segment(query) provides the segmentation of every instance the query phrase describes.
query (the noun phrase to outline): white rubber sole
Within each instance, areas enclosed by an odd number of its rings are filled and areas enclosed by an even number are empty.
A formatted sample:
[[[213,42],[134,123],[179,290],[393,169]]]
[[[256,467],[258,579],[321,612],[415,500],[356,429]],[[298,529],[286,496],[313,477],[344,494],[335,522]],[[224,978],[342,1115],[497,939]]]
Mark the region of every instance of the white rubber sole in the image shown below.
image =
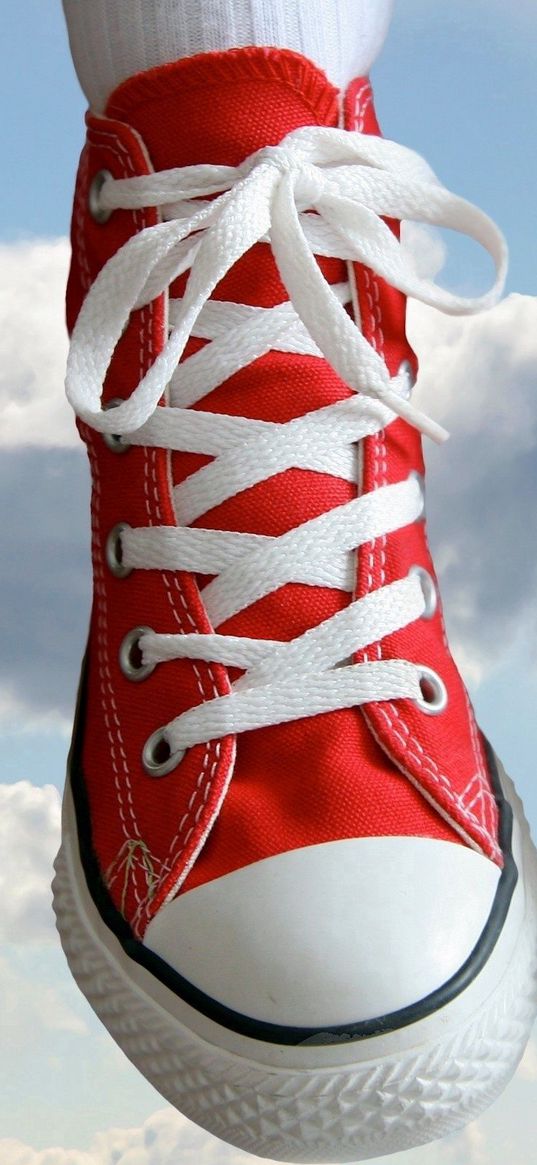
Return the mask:
[[[355,1042],[293,1047],[269,1044],[234,1033],[195,1011],[127,954],[100,916],[89,893],[80,859],[73,802],[67,785],[63,809],[63,841],[55,863],[54,904],[61,941],[73,975],[90,1004],[126,1055],[166,1100],[199,1125],[229,1143],[261,1157],[292,1162],[353,1162],[418,1146],[449,1134],[472,1120],[494,1101],[512,1076],[526,1045],[537,1010],[537,856],[516,790],[499,765],[503,789],[514,813],[513,851],[520,875],[500,937],[483,969],[460,995],[431,1015],[397,1031]]]

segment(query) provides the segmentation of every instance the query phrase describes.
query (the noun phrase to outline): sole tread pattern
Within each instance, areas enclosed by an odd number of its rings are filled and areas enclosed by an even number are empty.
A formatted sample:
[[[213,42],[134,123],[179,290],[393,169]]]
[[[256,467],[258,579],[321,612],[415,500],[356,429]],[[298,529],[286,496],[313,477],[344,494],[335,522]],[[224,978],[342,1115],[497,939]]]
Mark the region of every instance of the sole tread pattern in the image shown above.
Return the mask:
[[[245,1151],[274,1160],[311,1163],[357,1161],[414,1147],[451,1133],[475,1118],[497,1097],[512,1076],[525,1047],[537,1009],[537,963],[536,928],[537,858],[527,834],[531,870],[533,925],[526,926],[516,963],[511,965],[496,992],[468,1026],[452,1033],[440,1043],[372,1062],[364,1062],[318,1075],[294,1069],[271,1070],[212,1046],[167,1017],[154,1002],[129,986],[111,954],[93,939],[77,909],[65,847],[61,848],[55,863],[54,904],[60,937],[75,980],[104,1024],[131,1061],[171,1104],[210,1132]]]

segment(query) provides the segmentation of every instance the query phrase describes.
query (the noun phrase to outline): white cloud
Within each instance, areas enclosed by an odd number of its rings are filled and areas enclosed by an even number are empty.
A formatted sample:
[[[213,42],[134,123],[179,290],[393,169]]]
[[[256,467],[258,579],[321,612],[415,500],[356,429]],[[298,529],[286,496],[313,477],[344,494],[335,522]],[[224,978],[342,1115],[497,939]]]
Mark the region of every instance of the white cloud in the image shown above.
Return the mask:
[[[416,402],[449,429],[453,437],[441,450],[426,441],[425,449],[428,465],[428,509],[431,539],[441,576],[450,637],[458,660],[468,679],[475,681],[505,661],[510,647],[523,632],[530,639],[535,629],[536,557],[527,550],[537,544],[537,402],[535,396],[535,370],[537,366],[537,299],[512,294],[491,311],[475,317],[453,319],[413,302],[409,312],[409,336],[420,358],[420,375],[415,395]]]
[[[63,388],[67,350],[67,338],[64,320],[64,303],[69,255],[68,240],[62,238],[0,244],[0,446],[79,446],[72,413],[65,400]]]
[[[4,681],[0,683],[0,733],[11,734],[15,724],[17,728],[17,734],[23,736],[29,734],[34,736],[37,732],[43,736],[58,735],[69,738],[72,726],[72,718],[67,717],[58,709],[52,708],[37,710],[32,708],[14,689],[14,685]]]
[[[71,410],[66,401],[63,387],[67,349],[64,303],[69,254],[67,238],[0,243],[0,516],[3,567],[0,582],[0,635],[3,647],[0,663],[0,730],[20,726],[20,730],[64,731],[73,707],[78,664],[85,634],[89,596],[87,467]]]
[[[234,1148],[209,1135],[171,1108],[156,1111],[140,1128],[112,1129],[97,1135],[86,1151],[57,1148],[34,1150],[16,1140],[0,1141],[1,1165],[180,1165],[254,1165],[259,1159]],[[507,1165],[526,1165],[532,1158],[534,1143],[534,1128],[530,1118],[532,1097],[534,1103],[535,1077],[530,1083],[522,1065],[517,1075],[497,1102],[479,1119],[457,1134],[417,1149],[395,1154],[389,1158],[391,1165]],[[524,1060],[532,1062],[537,1053],[533,1041]],[[384,1165],[387,1158],[374,1158],[370,1165]]]
[[[85,1151],[56,1148],[35,1151],[15,1140],[0,1141],[1,1165],[180,1165],[206,1165],[241,1165],[260,1160],[227,1145],[206,1133],[174,1110],[169,1108],[157,1112],[148,1119],[141,1128],[125,1129],[112,1129],[96,1136],[89,1150]]]
[[[11,785],[0,784],[0,852],[2,856],[0,867],[0,896],[2,903],[0,926],[0,942],[39,943],[54,938],[54,930],[50,886],[53,860],[59,844],[60,826],[60,797],[57,789],[51,785],[37,787],[24,780]]]
[[[514,457],[534,448],[537,440],[537,407],[535,397],[535,370],[537,358],[537,299],[512,293],[493,309],[475,316],[451,317],[416,303],[411,303],[409,311],[409,335],[421,358],[421,367],[416,399],[433,410],[435,416],[454,431],[456,441],[461,435],[487,439],[478,453],[493,462],[501,449]],[[466,468],[466,477],[475,471],[475,457]]]
[[[91,567],[89,556],[89,512],[87,460],[71,449],[5,448],[0,458],[0,526],[2,530],[2,570],[0,574],[0,719],[21,732],[48,721],[48,730],[62,728],[72,715],[81,656],[84,649],[90,603]]]
[[[411,264],[415,274],[420,278],[434,279],[443,267],[446,259],[447,250],[443,239],[439,231],[426,225],[404,220],[401,225],[401,245],[406,258]]]
[[[17,1152],[22,1152],[19,1142],[24,1143],[26,1152],[33,1161],[37,1149],[47,1145],[61,1145],[85,1148],[93,1141],[96,1129],[120,1125],[139,1124],[162,1103],[156,1092],[132,1066],[97,1019],[69,972],[60,943],[57,939],[40,943],[5,943],[0,948],[0,1043],[4,1068],[0,1098],[0,1136],[16,1138]],[[4,1165],[7,1154],[0,1140],[0,1164]]]
[[[532,1083],[537,1083],[537,1043],[534,1038],[528,1044],[518,1070],[518,1075],[520,1079]]]
[[[78,1036],[86,1035],[88,1029],[85,1020],[76,1010],[79,1001],[75,995],[75,1008],[70,1003],[71,985],[67,979],[54,983],[44,980],[40,982],[37,976],[28,977],[27,960],[21,957],[21,950],[11,946],[5,955],[0,955],[0,987],[2,998],[2,1009],[0,1015],[0,1027],[3,1055],[6,1059],[12,1056],[19,1057],[37,1047],[40,1039],[44,1039],[45,1044],[50,1042],[51,1032],[56,1038],[60,1032]]]

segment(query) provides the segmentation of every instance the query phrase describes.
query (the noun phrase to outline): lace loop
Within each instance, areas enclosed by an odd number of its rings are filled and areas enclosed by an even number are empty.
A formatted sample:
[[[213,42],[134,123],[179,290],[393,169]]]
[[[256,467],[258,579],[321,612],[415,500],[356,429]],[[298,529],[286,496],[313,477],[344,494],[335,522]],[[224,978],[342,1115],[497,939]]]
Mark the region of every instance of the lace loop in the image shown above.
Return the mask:
[[[481,211],[442,188],[427,165],[413,153],[391,142],[356,133],[307,126],[288,135],[279,146],[260,150],[239,167],[190,167],[142,178],[105,181],[101,194],[103,206],[169,205],[195,197],[221,192],[214,201],[203,205],[189,217],[151,227],[130,239],[101,271],[86,298],[73,333],[66,380],[67,396],[80,417],[102,432],[130,433],[149,419],[180,360],[200,312],[216,286],[235,262],[257,242],[269,236],[275,258],[295,311],[329,363],[355,391],[376,396],[435,440],[444,440],[445,432],[399,396],[383,363],[342,308],[318,268],[303,225],[297,205],[309,201],[336,238],[345,240],[347,256],[368,266],[398,289],[454,314],[481,309],[497,301],[505,281],[507,250],[499,230]],[[487,248],[496,266],[496,280],[490,291],[475,301],[457,297],[413,273],[396,239],[381,218],[385,215],[411,218],[463,231]],[[102,388],[111,359],[130,313],[163,292],[180,274],[191,268],[181,316],[166,346],[128,400],[117,409],[113,421],[100,407]],[[189,239],[202,231],[202,239]]]

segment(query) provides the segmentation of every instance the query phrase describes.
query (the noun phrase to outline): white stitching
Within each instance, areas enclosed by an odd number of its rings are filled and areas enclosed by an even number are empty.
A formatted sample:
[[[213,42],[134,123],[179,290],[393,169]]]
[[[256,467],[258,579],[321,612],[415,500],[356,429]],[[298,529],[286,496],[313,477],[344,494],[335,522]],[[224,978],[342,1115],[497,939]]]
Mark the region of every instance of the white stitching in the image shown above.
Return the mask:
[[[111,750],[111,757],[120,816],[126,841],[131,841],[133,832],[138,840],[142,840],[136,816],[132,786],[116,703],[114,697],[108,657],[107,636],[108,623],[107,610],[107,596],[101,564],[102,548],[99,516],[100,512],[101,486],[99,466],[92,442],[92,437],[88,430],[88,451],[92,468],[94,484],[94,511],[92,517],[94,541],[95,588],[99,602],[97,619],[99,671],[104,718]],[[75,238],[80,250],[79,261],[83,277],[82,282],[87,290],[91,284],[91,274],[87,253],[83,217],[85,208],[82,201],[82,186],[87,177],[89,165],[89,151],[83,172],[77,203]],[[114,135],[103,130],[92,128],[88,134],[88,144],[109,150],[119,163],[123,163],[130,172],[134,173],[131,160],[126,150]],[[114,738],[106,706],[105,687],[108,689],[125,780],[126,793],[131,826],[127,826],[123,805],[123,796],[114,754]],[[136,861],[131,866],[134,897],[138,905],[142,899],[137,884]],[[108,869],[111,870],[119,858],[124,847],[124,842]]]
[[[205,749],[201,768],[186,811],[179,824],[177,832],[169,845],[165,861],[166,869],[171,870],[182,854],[207,802],[221,754],[221,742],[210,741]],[[153,524],[150,507],[148,464],[148,454],[151,452],[153,493],[157,520],[161,522],[162,518],[156,480],[156,451],[145,448],[144,490],[150,524]],[[149,916],[150,906],[164,879],[160,879],[158,884],[139,905],[133,919],[133,925],[137,930]],[[162,572],[161,576],[164,583],[168,599],[173,615],[181,630],[183,630],[182,617],[175,604],[166,572]],[[203,800],[195,813],[194,822],[184,838],[180,849],[177,848],[198,794],[204,788]],[[196,624],[189,610],[178,580],[175,574],[173,580],[189,626],[196,630]],[[203,675],[194,661],[193,666],[198,688],[203,701],[207,698]],[[207,670],[212,684],[212,694],[217,697],[218,691],[214,673],[210,665]],[[207,771],[210,755],[214,746],[214,759],[209,774]]]
[[[169,869],[173,868],[183,852],[205,806],[211,789],[215,773],[220,759],[221,743],[209,741],[205,749],[201,767],[193,794],[190,799],[187,812],[182,819],[176,834],[169,845],[164,865]],[[153,526],[153,512],[158,523],[162,524],[162,514],[156,474],[157,450],[144,447],[144,492],[149,523]],[[149,915],[151,904],[164,879],[160,879],[156,886],[151,888],[145,900],[139,905],[133,920],[133,924],[137,929]],[[167,598],[174,618],[183,631],[183,621],[180,613],[177,609],[166,572],[160,572]],[[203,787],[206,780],[203,800],[194,816],[194,822],[183,841],[181,848],[177,849],[185,825],[199,792]],[[191,628],[197,630],[196,624],[188,607],[177,577],[174,574],[173,581],[186,618]],[[142,375],[145,368],[145,356],[151,362],[153,354],[151,329],[144,329],[143,336]],[[202,702],[208,698],[203,674],[196,662],[191,661]],[[211,683],[210,695],[218,696],[218,688],[213,670],[209,663],[207,670]],[[211,753],[214,748],[214,759],[210,772],[206,774]],[[148,337],[146,352],[146,336]]]
[[[92,468],[94,485],[94,501],[92,517],[92,529],[95,571],[95,590],[97,601],[97,654],[102,708],[109,743],[120,817],[125,838],[129,840],[134,832],[137,838],[141,838],[135,814],[128,768],[116,703],[115,702],[109,665],[107,639],[108,624],[106,590],[101,562],[102,549],[101,545],[100,514],[101,489],[98,462],[90,441],[88,441],[88,452]],[[127,788],[128,813],[130,820],[130,826],[126,821],[123,796],[116,759],[116,738]],[[137,903],[141,900],[133,870],[133,888]],[[111,708],[116,735],[113,731],[108,710],[107,693]]]
[[[214,760],[207,778],[207,785],[202,802],[195,815],[194,823],[183,842],[182,848],[177,854],[176,847],[185,824],[184,817],[175,836],[170,844],[166,859],[160,866],[168,873],[183,851],[207,801],[221,753],[221,742],[208,742],[194,794],[194,799],[202,786],[211,752],[214,747]],[[100,140],[105,142],[104,148],[109,148],[132,174],[136,172],[127,149],[117,138],[114,133],[98,128],[90,131],[87,139],[98,145]],[[153,312],[153,303],[141,312],[140,373],[144,374],[146,357],[151,360],[153,354],[151,320]],[[151,476],[153,499],[157,520],[162,520],[156,477],[156,450],[151,450],[152,468]],[[166,573],[161,571],[161,576],[172,612],[182,630],[182,618],[177,610]],[[144,465],[144,490],[149,521],[153,525],[152,519],[148,472],[148,451],[146,447]],[[137,897],[138,904],[135,917],[143,912],[147,914],[150,903],[158,890],[163,879],[156,886],[150,889],[146,898],[141,900]],[[189,610],[178,579],[174,577],[174,584],[190,626],[196,631],[196,624]],[[198,688],[202,700],[207,699],[203,676],[198,666],[193,663]],[[218,696],[216,678],[209,664],[207,669],[213,695]],[[133,213],[137,229],[144,226],[143,215],[137,209]],[[91,283],[91,279],[86,259],[86,270]]]
[[[83,199],[83,192],[86,188],[88,183],[89,161],[89,141],[83,152],[81,160],[79,180],[75,197],[73,241],[77,248],[78,261],[81,271],[81,281],[83,289],[87,292],[92,282],[86,244],[86,237],[84,228],[85,220],[85,203]]]
[[[499,853],[497,843],[490,830],[484,827],[468,805],[463,802],[462,795],[454,792],[448,778],[440,772],[436,763],[425,751],[418,740],[414,739],[419,755],[409,747],[410,731],[399,708],[390,702],[391,717],[384,705],[379,705],[379,710],[393,733],[407,753],[421,770],[429,775],[430,779],[438,785],[442,784],[447,798],[473,821],[476,831],[488,840],[495,853]],[[364,267],[365,292],[371,315],[371,321],[378,335],[373,334],[371,342],[376,350],[385,356],[385,343],[380,308],[380,290],[378,281],[368,269]],[[373,475],[374,486],[387,484],[387,450],[384,430],[375,437]],[[473,750],[478,767],[478,775],[482,774],[482,767],[477,748],[477,730],[465,688],[464,691]],[[358,130],[363,131],[366,110],[371,100],[371,96],[364,103],[357,115],[356,110],[359,100],[367,89],[364,84],[356,94],[355,126]],[[370,544],[368,563],[367,588],[369,592],[372,587],[375,548],[378,539]],[[380,585],[385,581],[386,544],[387,538],[383,536],[380,549]],[[406,741],[398,734],[394,721],[396,717],[407,736]],[[441,624],[444,643],[449,652],[443,618]],[[381,643],[377,643],[377,658],[382,659]]]
[[[101,680],[101,695],[106,726],[111,749],[111,756],[120,815],[126,840],[131,840],[133,831],[138,840],[142,840],[135,809],[133,791],[116,702],[114,697],[108,657],[107,636],[108,621],[107,612],[107,596],[101,564],[102,551],[99,522],[97,516],[100,512],[101,485],[98,461],[90,437],[88,447],[94,479],[96,504],[94,508],[96,523],[95,569],[96,589],[100,602],[100,612],[97,623],[98,633],[99,672]],[[108,149],[121,165],[131,173],[135,172],[132,162],[126,149],[114,135],[103,130],[91,128],[87,141],[99,148]],[[124,776],[131,828],[127,828],[123,808],[123,797],[116,763],[114,757],[114,739],[107,712],[104,691],[104,675],[108,689]],[[91,277],[81,216],[77,236],[81,249],[81,265],[89,286]],[[142,900],[137,884],[137,874],[136,861],[131,866],[133,891],[137,904]],[[134,211],[135,223],[139,212]],[[122,846],[112,866],[121,853]],[[90,157],[85,172],[86,177]],[[104,671],[101,663],[104,658]],[[147,875],[144,879],[147,886]]]
[[[122,845],[116,856],[108,867],[104,875],[104,879],[109,890],[115,882],[127,862],[127,848],[133,839],[128,838]],[[149,855],[154,866],[158,866],[167,873],[171,872],[149,849],[145,842],[144,847]],[[143,842],[143,838],[138,840]]]
[[[353,112],[355,124],[355,129],[359,132],[363,132],[365,121],[365,115],[372,102],[372,93],[369,82],[365,81],[360,87],[355,94],[354,103],[354,110]],[[365,101],[361,100],[365,93],[367,95]]]

